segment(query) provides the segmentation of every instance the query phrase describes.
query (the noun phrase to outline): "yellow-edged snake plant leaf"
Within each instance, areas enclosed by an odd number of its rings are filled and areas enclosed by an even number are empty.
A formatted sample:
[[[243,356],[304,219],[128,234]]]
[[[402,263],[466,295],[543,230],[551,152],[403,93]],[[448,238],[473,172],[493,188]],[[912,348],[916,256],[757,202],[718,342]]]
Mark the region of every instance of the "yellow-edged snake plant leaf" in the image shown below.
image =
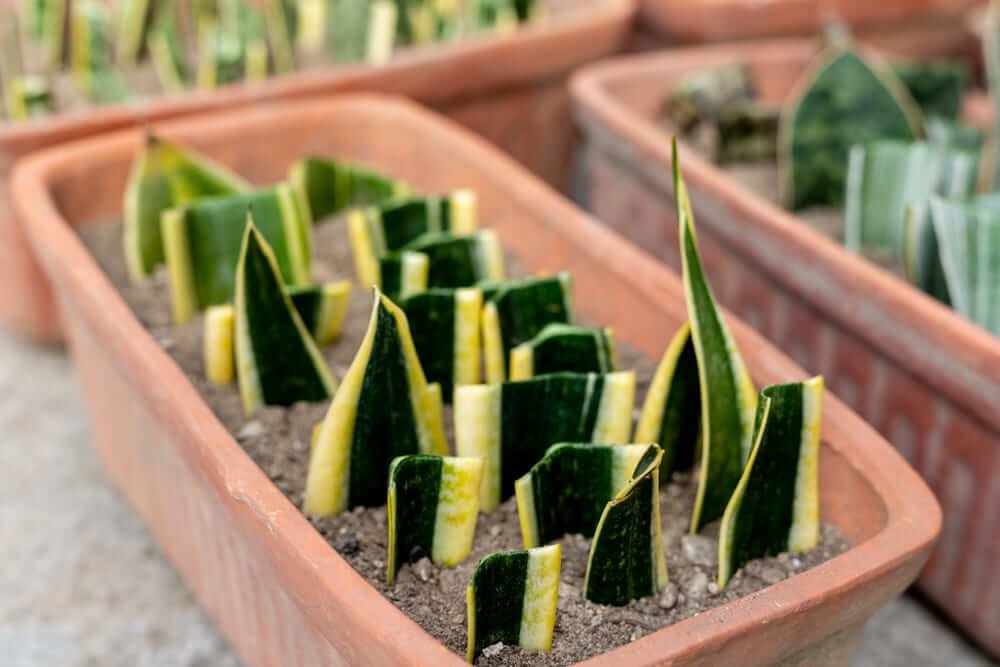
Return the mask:
[[[146,34],[151,22],[152,4],[150,0],[119,0],[116,7],[117,13],[116,60],[119,65],[134,66],[142,54],[146,41]]]
[[[547,325],[532,339],[513,348],[510,353],[509,376],[512,381],[528,379],[535,376],[561,372],[594,372],[604,374],[612,372],[616,369],[614,339],[611,329],[579,326],[561,323],[552,323]]]
[[[929,200],[919,200],[908,205],[904,217],[904,226],[901,258],[907,279],[915,286],[947,305],[951,306],[951,299],[941,260],[941,253],[931,215]]]
[[[548,651],[551,647],[556,615],[561,564],[561,547],[557,544],[523,551],[502,552],[489,555],[480,561],[467,588],[467,607],[468,623],[467,660],[472,663],[483,649],[498,642],[518,646],[528,651]]]
[[[515,482],[518,514],[525,548],[533,548],[561,538],[566,534],[581,534],[588,538],[593,535],[605,507],[630,480],[637,466],[652,445],[612,445],[577,443],[560,443],[549,448],[542,459],[535,464],[528,473]]]
[[[164,2],[153,8],[154,15],[147,40],[149,55],[161,87],[164,92],[174,93],[185,90],[191,79],[191,74],[187,60],[185,44],[179,21],[176,4],[172,2]]]
[[[62,66],[66,48],[65,39],[65,27],[68,8],[66,0],[34,0],[20,4],[24,26],[29,37],[40,44],[44,53],[44,67],[49,70],[56,69]]]
[[[377,173],[359,165],[310,156],[302,158],[293,164],[289,171],[288,180],[310,214],[311,219],[318,222],[329,216],[354,206],[375,205],[405,196],[411,192],[411,188],[403,182]]]
[[[594,374],[562,373],[540,376],[529,380],[486,385],[467,385],[455,389],[454,412],[457,454],[461,456],[484,458],[485,462],[480,508],[489,512],[514,493],[514,482],[530,470],[551,445],[561,442],[591,442],[623,444],[628,442],[635,392],[635,376],[633,372],[618,372],[605,375]]]
[[[652,444],[647,449],[627,483],[606,505],[600,517],[591,545],[585,578],[584,591],[586,599],[601,604],[621,606],[633,600],[656,594],[668,584],[668,576],[661,533],[658,472],[663,450]]]
[[[127,83],[113,63],[114,56],[111,40],[111,33],[106,6],[96,0],[76,0],[70,4],[70,63],[74,81],[79,92],[98,104],[124,103],[131,95]]]
[[[400,567],[407,561],[413,561],[423,555],[429,556],[434,563],[450,567],[459,564],[467,557],[472,547],[479,511],[479,488],[483,465],[482,459],[418,455],[409,455],[394,459],[390,464],[387,507],[389,540],[388,547],[387,582],[391,586]]]
[[[350,507],[381,505],[386,499],[389,463],[396,457],[417,454],[443,455],[447,453],[442,416],[443,407],[440,386],[427,382],[415,349],[405,314],[389,299],[376,290],[369,326],[356,356],[335,395],[317,436],[310,459],[304,508],[307,514],[324,516],[336,514]]]
[[[820,530],[819,513],[818,466],[823,385],[822,376],[804,382],[770,386],[762,390],[756,418],[754,446],[737,488],[728,504],[720,526],[718,584],[723,588],[737,569],[750,560],[789,551],[798,553],[818,545]]]

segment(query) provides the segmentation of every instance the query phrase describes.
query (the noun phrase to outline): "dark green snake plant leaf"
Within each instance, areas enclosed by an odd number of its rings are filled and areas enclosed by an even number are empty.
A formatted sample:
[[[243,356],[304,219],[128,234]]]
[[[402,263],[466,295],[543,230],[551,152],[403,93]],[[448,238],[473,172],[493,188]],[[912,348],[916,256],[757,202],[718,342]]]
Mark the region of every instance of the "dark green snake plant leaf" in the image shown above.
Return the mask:
[[[518,513],[525,548],[533,548],[560,538],[565,534],[578,533],[588,538],[593,535],[605,507],[630,480],[639,463],[654,445],[615,445],[563,443],[550,446],[543,458],[534,465],[529,472],[515,482]]]
[[[126,262],[133,281],[142,279],[164,260],[164,250],[161,232],[161,216],[165,211],[200,199],[249,191],[250,185],[244,179],[207,158],[150,133],[143,148],[134,160],[124,194],[123,237]],[[245,209],[240,213],[245,216]]]
[[[360,165],[309,156],[296,161],[290,169],[288,180],[309,211],[312,220],[318,221],[353,206],[363,206],[376,205],[408,195],[412,189],[404,183],[376,173]]]
[[[661,533],[658,473],[663,451],[656,445],[650,445],[640,460],[631,478],[606,505],[600,518],[591,544],[584,584],[585,598],[597,603],[622,606],[633,600],[656,594],[668,584],[668,576]]]
[[[819,541],[820,524],[819,519],[818,467],[823,385],[822,376],[800,383],[769,386],[762,390],[756,418],[754,446],[739,483],[728,504],[720,527],[718,585],[723,588],[737,569],[750,560],[789,551],[798,552],[813,548]]]
[[[146,35],[151,23],[152,13],[151,0],[119,0],[116,7],[117,13],[116,58],[117,62],[122,65],[135,65],[141,56],[146,40]]]
[[[518,646],[529,651],[548,651],[551,647],[557,609],[561,555],[561,547],[557,544],[528,550],[495,553],[485,557],[478,564],[467,590],[467,609],[468,621],[467,660],[472,663],[483,649],[498,642]]]
[[[390,464],[387,506],[389,540],[388,546],[387,583],[392,586],[399,568],[416,554],[426,554],[434,563],[450,567],[459,564],[467,557],[472,547],[479,511],[479,489],[483,465],[482,459],[418,455],[409,455],[394,459]]]
[[[702,269],[695,234],[693,212],[681,173],[675,139],[673,157],[673,173],[685,294],[698,372],[701,410],[701,438],[702,452],[697,496],[691,519],[691,530],[696,533],[706,524],[722,516],[725,506],[737,484],[750,451],[756,396],[752,382],[727,326],[718,308]]]
[[[512,381],[528,379],[535,376],[566,371],[571,372],[594,372],[604,374],[612,372],[616,369],[614,340],[612,329],[587,327],[559,323],[552,323],[547,325],[532,339],[513,348],[510,353],[510,377]]]
[[[904,85],[921,110],[924,116],[928,118],[934,117],[954,122],[958,120],[961,112],[962,102],[970,77],[969,67],[963,62],[954,60],[936,60],[928,62],[912,61],[897,61],[892,64],[892,71]]]
[[[64,29],[68,10],[67,0],[29,0],[21,3],[22,15],[28,35],[34,40],[41,44],[44,52],[44,66],[49,70],[55,69],[61,66],[66,49]]]
[[[151,60],[161,87],[166,92],[178,92],[183,90],[190,84],[192,75],[186,57],[186,48],[177,13],[176,4],[172,2],[162,2],[154,10],[154,16],[147,40],[147,46]]]
[[[109,23],[105,6],[95,0],[77,0],[71,4],[70,39],[70,58],[74,81],[81,93],[99,104],[122,103],[132,96],[126,83],[114,65]]]
[[[485,460],[481,504],[483,511],[491,511],[514,493],[514,482],[532,468],[552,444],[563,442],[591,442],[620,444],[628,442],[635,391],[635,376],[633,372],[618,372],[605,375],[594,374],[562,373],[540,376],[529,380],[486,385],[469,385],[457,387],[454,396],[454,412],[457,453],[461,456],[480,457]]]
[[[843,200],[849,151],[852,146],[882,139],[908,141],[920,138],[923,123],[918,107],[900,81],[886,68],[874,66],[855,51],[839,46],[832,46],[821,54],[783,110],[779,128],[779,161],[783,201],[793,211],[816,205],[840,206]]]
[[[376,506],[385,502],[388,485],[388,466],[395,457],[416,454],[443,455],[447,453],[443,424],[440,386],[428,383],[420,364],[405,314],[389,299],[375,290],[375,301],[367,332],[347,373],[343,379],[317,435],[310,459],[304,508],[308,514],[324,516],[336,514],[357,505]]]
[[[661,484],[669,483],[674,471],[686,471],[691,469],[696,461],[701,419],[701,393],[697,358],[689,324],[685,323],[678,331],[668,345],[650,385],[633,438],[633,442],[657,442],[664,451],[659,474]]]
[[[941,259],[941,253],[931,216],[929,199],[911,203],[907,208],[904,219],[904,228],[901,257],[907,279],[915,286],[947,305],[952,305]]]

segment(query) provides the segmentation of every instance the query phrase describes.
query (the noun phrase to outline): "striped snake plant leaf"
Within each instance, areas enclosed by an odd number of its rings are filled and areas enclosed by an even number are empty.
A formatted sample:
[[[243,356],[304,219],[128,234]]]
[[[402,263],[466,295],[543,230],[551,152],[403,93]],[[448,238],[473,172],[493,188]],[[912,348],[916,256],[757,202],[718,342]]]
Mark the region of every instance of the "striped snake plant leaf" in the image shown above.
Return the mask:
[[[588,538],[593,535],[606,505],[627,485],[641,460],[654,445],[614,445],[571,443],[560,443],[550,447],[530,471],[515,482],[515,489],[519,519],[525,548],[533,548],[561,538],[565,534],[581,534]]]
[[[331,49],[330,56],[334,63],[357,63],[365,60],[370,9],[370,1],[348,0],[330,0],[328,7],[328,43]]]
[[[405,314],[389,299],[375,290],[375,299],[368,329],[356,356],[335,395],[317,436],[310,459],[304,509],[309,514],[322,516],[333,515],[358,505],[377,506],[385,501],[388,485],[388,466],[395,457],[416,454],[443,455],[447,453],[443,424],[440,386],[428,383],[420,364]]]
[[[391,587],[401,566],[416,554],[427,554],[434,563],[449,567],[457,565],[467,557],[472,547],[479,511],[479,489],[483,465],[482,459],[418,455],[409,455],[395,458],[390,464],[387,502],[388,532],[387,582]]]
[[[579,326],[561,323],[552,323],[547,325],[532,339],[513,348],[510,352],[510,377],[512,381],[529,379],[535,376],[567,371],[584,373],[591,372],[606,374],[616,370],[614,339],[612,329]]]
[[[845,246],[857,252],[863,247],[879,247],[892,251],[897,257],[901,256],[906,206],[935,192],[954,197],[965,197],[973,192],[976,180],[976,163],[973,157],[963,152],[947,152],[928,142],[877,141],[863,146],[854,146],[850,151],[844,214]]]
[[[457,453],[461,456],[484,458],[485,464],[480,504],[483,511],[491,511],[514,493],[514,482],[530,470],[552,444],[563,442],[595,442],[616,444],[628,442],[635,391],[635,373],[618,372],[605,375],[572,373],[562,373],[540,376],[529,380],[486,385],[469,385],[457,387],[454,396],[454,415]]]
[[[204,198],[247,192],[251,186],[241,177],[203,156],[150,133],[146,139],[145,145],[133,162],[124,194],[123,211],[123,229],[124,254],[131,278],[138,281],[150,274],[155,267],[164,262],[165,254],[161,230],[161,218],[164,211]],[[239,213],[245,216],[245,209]]]
[[[501,552],[488,555],[480,561],[467,588],[467,609],[468,621],[467,660],[472,663],[483,649],[498,642],[518,646],[528,651],[548,651],[551,647],[557,608],[562,546],[556,544],[523,551]]]
[[[906,277],[913,285],[947,305],[952,305],[941,259],[941,254],[930,211],[930,204],[928,200],[913,201],[906,209],[905,215],[901,257]]]
[[[822,376],[804,382],[770,386],[762,390],[756,418],[754,446],[739,483],[728,504],[720,528],[718,571],[718,586],[724,587],[734,571],[750,560],[787,551],[798,553],[818,545],[820,530],[819,513],[818,468],[823,382]]]
[[[752,426],[756,397],[753,384],[727,326],[717,306],[702,268],[695,235],[693,212],[681,173],[675,139],[673,157],[673,173],[685,294],[698,372],[701,410],[701,440],[702,452],[697,495],[691,519],[691,532],[697,532],[706,524],[722,516],[725,506],[737,484],[751,448]]]
[[[267,37],[274,63],[275,74],[286,74],[294,71],[296,67],[294,48],[294,28],[297,16],[297,0],[267,0],[264,10],[267,28]]]
[[[436,288],[412,295],[399,303],[406,315],[417,352],[429,381],[439,384],[445,401],[451,404],[454,388],[463,385],[478,384],[481,380],[480,314],[482,306],[482,292],[475,288]]]
[[[701,394],[698,364],[690,324],[686,322],[672,338],[662,358],[650,385],[633,438],[633,442],[657,442],[663,450],[663,460],[660,467],[659,477],[661,484],[669,483],[674,471],[689,471],[696,462],[701,419]]]
[[[599,520],[591,545],[585,577],[584,592],[586,599],[601,604],[623,606],[633,600],[656,594],[669,583],[661,532],[658,474],[663,452],[657,445],[650,445],[627,482],[606,505]]]
[[[154,16],[147,39],[147,48],[160,85],[164,92],[178,92],[184,90],[191,81],[192,75],[186,56],[187,50],[177,11],[175,2],[158,3],[154,10]]]
[[[318,221],[353,206],[379,205],[411,194],[411,188],[403,182],[379,174],[360,165],[341,162],[317,157],[308,156],[298,160],[290,167],[288,180],[309,210],[312,221]]]
[[[310,284],[310,239],[311,223],[287,184],[281,184],[253,191],[198,200],[186,205],[165,211],[161,217],[161,229],[170,281],[171,298],[175,322],[181,325],[206,307],[227,302],[232,299],[235,280],[235,269],[245,228],[247,210],[251,211],[257,228],[272,247],[285,284],[303,286]]]
[[[52,89],[45,77],[18,74],[11,76],[6,75],[4,68],[0,67],[0,80],[3,84],[3,104],[8,120],[17,121],[46,116],[54,110]]]
[[[792,211],[815,205],[841,205],[843,201],[849,151],[852,146],[882,139],[915,140],[921,136],[922,119],[918,107],[902,83],[886,68],[877,67],[852,50],[839,46],[832,46],[821,54],[800,83],[782,113],[779,125],[779,167],[781,174],[782,199]]]
[[[983,60],[988,91],[993,103],[993,119],[992,134],[988,147],[985,167],[987,176],[986,180],[990,185],[990,190],[1000,190],[1000,2],[996,0],[990,0],[987,16],[981,37],[981,41],[983,48]]]
[[[147,31],[152,23],[152,0],[118,0],[116,4],[117,22],[117,30],[115,48],[116,62],[121,65],[135,65],[141,56],[146,40]]]
[[[66,49],[65,38],[65,27],[68,10],[67,0],[25,0],[21,5],[27,35],[42,45],[44,52],[44,65],[46,69],[51,70],[61,66]]]
[[[892,71],[903,84],[926,118],[935,117],[954,122],[960,117],[963,98],[970,79],[969,67],[963,62],[955,60],[934,60],[925,62],[917,61],[896,61],[892,63]]]
[[[237,268],[234,305],[234,321],[237,377],[245,411],[249,415],[263,405],[290,405],[299,401],[321,401],[330,397],[336,388],[336,383],[314,341],[285,290],[276,258],[268,243],[254,225],[252,214],[249,212]]]
[[[568,272],[563,272],[555,276],[482,285],[484,300],[482,319],[483,345],[486,381],[490,383],[503,382],[507,377],[507,360],[514,348],[531,340],[550,324],[571,322],[573,310],[572,297],[572,275]]]
[[[70,58],[74,81],[81,93],[99,104],[121,103],[129,98],[131,94],[124,80],[114,65],[109,22],[105,6],[95,0],[77,0],[70,5]]]

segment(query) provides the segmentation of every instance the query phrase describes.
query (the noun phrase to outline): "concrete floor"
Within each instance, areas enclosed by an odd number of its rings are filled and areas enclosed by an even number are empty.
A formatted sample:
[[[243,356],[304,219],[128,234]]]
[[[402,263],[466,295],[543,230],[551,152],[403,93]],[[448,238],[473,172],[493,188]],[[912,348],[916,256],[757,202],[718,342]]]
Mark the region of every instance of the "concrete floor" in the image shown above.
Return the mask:
[[[141,523],[108,481],[92,453],[84,411],[71,365],[61,351],[27,346],[0,332],[0,547],[4,566],[0,571],[0,666],[14,667],[236,667],[239,662],[211,625],[173,569],[163,560]],[[871,623],[854,664],[858,667],[916,667],[925,666],[976,667],[995,664],[972,648],[913,598],[904,597],[881,611]]]

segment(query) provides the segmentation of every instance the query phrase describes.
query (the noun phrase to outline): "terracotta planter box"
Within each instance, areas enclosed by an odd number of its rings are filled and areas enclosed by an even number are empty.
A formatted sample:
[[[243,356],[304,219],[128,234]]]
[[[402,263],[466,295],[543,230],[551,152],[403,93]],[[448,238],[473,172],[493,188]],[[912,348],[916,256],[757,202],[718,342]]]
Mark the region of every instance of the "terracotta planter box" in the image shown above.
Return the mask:
[[[993,572],[1000,550],[1000,341],[909,285],[861,259],[809,228],[804,222],[742,186],[682,142],[683,167],[701,228],[701,251],[720,300],[805,367],[828,376],[830,387],[872,424],[923,474],[945,507],[945,523],[941,543],[918,582],[923,591],[995,654],[1000,655],[1000,580]],[[584,71],[572,83],[576,117],[585,134],[585,177],[594,214],[672,267],[679,266],[670,179],[670,137],[657,120],[661,95],[670,82],[694,71],[736,61],[749,62],[763,96],[776,100],[785,95],[816,48],[814,41],[777,40],[747,45],[696,48],[610,62]],[[983,117],[981,97],[972,107]]]
[[[231,86],[212,93],[192,92],[133,105],[107,107],[84,113],[58,116],[28,124],[0,125],[0,323],[22,335],[39,340],[58,340],[61,336],[52,297],[11,211],[8,173],[14,161],[32,150],[106,131],[201,112],[330,93],[341,90],[372,90],[409,96],[442,111],[505,149],[556,187],[566,186],[573,138],[566,81],[572,68],[618,51],[626,41],[633,16],[633,0],[559,1],[549,21],[530,25],[511,36],[474,38],[452,45],[436,45],[408,50],[383,67],[347,66],[308,71],[253,86]]]
[[[15,205],[54,289],[84,391],[100,456],[164,550],[243,658],[251,665],[378,664],[462,664],[354,572],[239,447],[164,350],[139,323],[75,235],[73,227],[117,215],[129,164],[143,138],[131,129],[46,150],[19,163],[14,174]],[[580,315],[613,326],[618,338],[656,359],[686,315],[682,286],[673,272],[583,213],[482,140],[410,103],[372,95],[268,107],[163,124],[156,129],[225,163],[258,183],[280,179],[293,160],[306,151],[358,160],[433,192],[461,185],[478,191],[482,224],[492,226],[529,271],[572,269]],[[595,664],[759,665],[786,658],[801,665],[847,664],[866,618],[913,581],[929,553],[940,526],[939,506],[921,479],[886,442],[831,394],[825,399],[821,461],[821,510],[825,520],[836,525],[852,545],[847,553],[765,590],[662,630],[591,661]],[[802,378],[804,372],[745,325],[732,321],[733,331],[758,384]]]

